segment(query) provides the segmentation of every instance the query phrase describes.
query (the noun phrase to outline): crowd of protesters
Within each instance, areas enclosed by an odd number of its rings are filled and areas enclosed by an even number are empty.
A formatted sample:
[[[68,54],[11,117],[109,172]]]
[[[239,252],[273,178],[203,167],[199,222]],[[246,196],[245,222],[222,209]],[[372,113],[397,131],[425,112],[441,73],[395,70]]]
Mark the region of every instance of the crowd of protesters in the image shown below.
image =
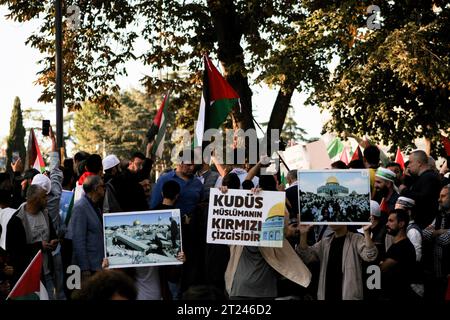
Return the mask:
[[[52,148],[48,170],[43,174],[33,168],[24,171],[22,159],[12,164],[12,174],[0,173],[0,299],[5,299],[39,249],[43,254],[42,281],[51,299],[61,300],[68,299],[94,300],[117,299],[163,300],[180,299],[218,299],[373,300],[420,299],[438,301],[445,299],[450,271],[450,188],[446,166],[439,172],[433,159],[420,149],[411,153],[403,171],[397,163],[391,163],[385,168],[380,167],[380,152],[376,146],[365,148],[363,161],[355,162],[349,167],[339,162],[333,163],[332,168],[365,168],[370,171],[371,185],[370,224],[360,229],[347,225],[311,226],[300,224],[298,198],[297,172],[293,170],[286,175],[290,187],[286,189],[278,175],[261,175],[262,161],[255,165],[222,165],[215,163],[193,164],[194,155],[186,151],[179,153],[181,161],[172,169],[168,168],[152,187],[150,178],[153,162],[149,145],[145,154],[138,152],[130,154],[130,159],[120,159],[112,154],[105,157],[81,151],[60,163],[54,136],[51,131]],[[179,266],[158,266],[108,270],[108,261],[104,256],[103,223],[102,214],[107,213],[168,209],[179,208],[181,215],[182,248],[177,258],[184,263]],[[206,241],[210,188],[220,188],[224,193],[229,189],[248,189],[256,193],[261,190],[286,192],[285,240],[282,248],[274,248],[213,244]],[[58,211],[62,190],[74,190],[74,205],[69,219],[63,222]],[[69,265],[78,265],[81,271],[81,291],[66,287]],[[367,288],[368,269],[371,265],[380,268],[381,285]],[[331,207],[335,214],[347,215],[351,212],[341,212],[340,204]],[[352,205],[359,205],[360,199],[354,199]],[[314,210],[313,202],[307,209]]]

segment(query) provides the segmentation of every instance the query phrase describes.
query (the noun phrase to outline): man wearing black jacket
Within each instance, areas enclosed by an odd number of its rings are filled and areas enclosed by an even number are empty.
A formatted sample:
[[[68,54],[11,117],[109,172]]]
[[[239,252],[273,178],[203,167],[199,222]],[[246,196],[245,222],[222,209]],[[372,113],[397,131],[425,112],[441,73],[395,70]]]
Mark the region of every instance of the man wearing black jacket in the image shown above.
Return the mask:
[[[56,249],[58,242],[56,234],[49,217],[46,209],[47,203],[47,194],[44,188],[37,185],[30,185],[27,191],[27,201],[23,204],[11,218],[7,226],[6,243],[6,248],[10,258],[11,264],[14,268],[13,283],[17,282],[20,277],[38,251],[42,249],[43,257],[43,272],[44,276],[51,275],[50,271],[51,261],[51,251]]]
[[[438,201],[441,188],[441,181],[438,173],[430,168],[428,161],[430,161],[426,153],[421,150],[416,150],[410,154],[409,159],[408,169],[411,175],[416,176],[417,178],[412,186],[408,190],[409,195],[416,200],[417,215],[415,220],[418,225],[423,229],[430,225],[436,216],[438,211]]]

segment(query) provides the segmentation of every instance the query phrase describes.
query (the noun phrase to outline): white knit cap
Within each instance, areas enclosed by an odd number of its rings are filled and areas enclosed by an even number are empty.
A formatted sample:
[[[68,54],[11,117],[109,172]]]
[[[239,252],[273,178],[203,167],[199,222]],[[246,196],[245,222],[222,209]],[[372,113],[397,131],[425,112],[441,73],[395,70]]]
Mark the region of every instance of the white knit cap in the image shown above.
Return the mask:
[[[38,174],[34,176],[34,177],[31,184],[33,185],[37,185],[41,187],[45,190],[47,194],[49,194],[51,190],[51,182],[49,178],[46,175],[42,174]]]
[[[380,207],[378,203],[376,201],[372,200],[370,200],[370,214],[376,217],[380,217],[381,215]]]
[[[120,161],[117,157],[116,155],[112,154],[105,157],[102,162],[103,168],[105,171],[114,167],[120,163]]]

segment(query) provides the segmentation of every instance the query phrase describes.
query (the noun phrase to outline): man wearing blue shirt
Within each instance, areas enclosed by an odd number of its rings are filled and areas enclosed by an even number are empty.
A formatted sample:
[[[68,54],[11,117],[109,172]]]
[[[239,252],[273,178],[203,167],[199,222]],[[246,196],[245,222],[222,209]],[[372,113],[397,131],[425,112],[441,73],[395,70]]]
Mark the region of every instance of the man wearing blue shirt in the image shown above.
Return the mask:
[[[179,183],[181,191],[178,199],[175,205],[176,208],[180,209],[181,216],[190,215],[194,210],[196,206],[202,198],[203,194],[203,185],[201,181],[194,176],[194,165],[193,161],[194,157],[193,152],[191,152],[191,158],[186,160],[180,152],[180,157],[182,160],[177,166],[175,170],[170,171],[159,178],[154,188],[153,189],[150,204],[150,208],[154,208],[162,202],[162,187],[164,183],[170,180],[173,180]]]

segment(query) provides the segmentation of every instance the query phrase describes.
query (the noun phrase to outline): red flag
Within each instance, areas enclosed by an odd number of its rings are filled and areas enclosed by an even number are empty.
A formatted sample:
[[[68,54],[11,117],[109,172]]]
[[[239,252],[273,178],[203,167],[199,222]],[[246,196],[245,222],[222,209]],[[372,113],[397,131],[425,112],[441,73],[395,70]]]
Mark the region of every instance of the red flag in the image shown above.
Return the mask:
[[[398,163],[401,167],[403,171],[405,169],[404,160],[402,153],[400,149],[400,148],[399,146],[396,153],[395,162]]]
[[[356,160],[363,160],[363,155],[361,150],[359,146],[357,148],[353,154],[353,155],[350,162]]]
[[[39,251],[35,256],[14,287],[9,294],[7,298],[8,299],[20,298],[28,295],[33,294],[36,292],[40,292],[40,282],[42,263],[42,253],[40,249]]]
[[[344,149],[341,155],[340,160],[344,162],[347,166],[348,164],[347,148],[348,147],[344,147]]]
[[[441,140],[447,155],[448,156],[450,156],[450,139],[448,139],[448,138],[441,135]]]

